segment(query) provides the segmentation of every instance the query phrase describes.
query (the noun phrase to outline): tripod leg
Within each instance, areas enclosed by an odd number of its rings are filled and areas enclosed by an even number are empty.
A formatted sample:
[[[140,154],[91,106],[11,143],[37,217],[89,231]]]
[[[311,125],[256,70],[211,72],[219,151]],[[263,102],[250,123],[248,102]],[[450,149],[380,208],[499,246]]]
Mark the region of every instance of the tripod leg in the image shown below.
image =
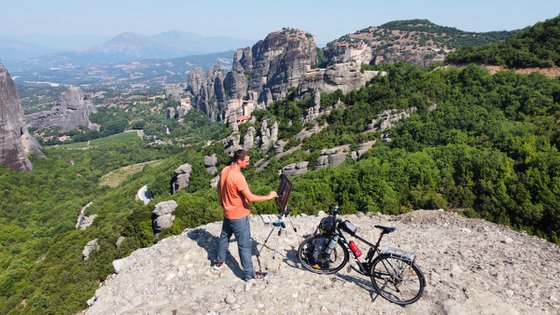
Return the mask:
[[[275,246],[274,246],[272,259],[274,260],[277,252],[278,244],[280,238],[282,233],[282,229],[280,228],[278,232],[278,237],[276,239]]]
[[[265,245],[266,245],[268,241],[275,229],[275,227],[273,227],[269,233],[267,237],[261,246],[261,249],[259,250],[257,250],[257,257],[261,255],[260,254]]]
[[[294,224],[291,218],[291,216],[287,215],[289,216],[287,216],[289,220],[294,231],[294,232],[299,239],[299,236],[297,232],[297,229]]]
[[[277,237],[274,248],[273,253],[272,259],[275,260],[276,255],[278,250],[278,246],[282,233],[282,228],[280,228],[278,232],[278,236]],[[280,269],[281,261],[278,261],[277,271],[278,270]]]
[[[260,259],[260,255],[263,249],[267,243],[273,232],[275,228],[276,227],[273,227],[265,240],[261,246],[261,248],[259,249],[257,249],[256,256],[259,268],[259,270],[262,270],[261,260]]]

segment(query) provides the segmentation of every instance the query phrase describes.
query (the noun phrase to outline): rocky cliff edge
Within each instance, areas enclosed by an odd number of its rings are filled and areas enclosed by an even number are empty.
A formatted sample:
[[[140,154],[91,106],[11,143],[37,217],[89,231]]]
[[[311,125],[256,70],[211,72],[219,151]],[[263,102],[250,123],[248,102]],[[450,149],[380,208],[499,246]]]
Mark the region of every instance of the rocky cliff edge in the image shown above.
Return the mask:
[[[218,222],[187,230],[180,235],[168,238],[151,247],[137,250],[128,257],[114,262],[117,273],[108,277],[88,303],[93,303],[82,314],[280,314],[311,314],[328,313],[353,314],[556,314],[560,308],[560,286],[557,274],[560,269],[560,247],[545,240],[478,219],[467,219],[450,212],[420,210],[398,216],[382,215],[343,215],[358,227],[358,233],[369,239],[376,239],[379,233],[374,224],[395,226],[397,231],[384,237],[383,245],[416,252],[419,256],[419,265],[425,274],[427,283],[425,293],[419,301],[406,307],[397,306],[379,297],[373,301],[370,295],[372,289],[369,279],[345,268],[335,275],[318,275],[302,269],[296,257],[297,248],[303,234],[311,233],[321,218],[314,216],[298,216],[291,219],[299,231],[294,232],[289,221],[280,238],[274,232],[259,259],[253,257],[255,267],[269,272],[270,276],[265,280],[243,281],[235,242],[231,243],[225,268],[218,272],[210,269],[210,261],[215,255],[215,244],[222,224]],[[272,228],[258,216],[253,216],[251,226],[256,250],[260,248]],[[273,250],[278,240],[277,251],[274,259]],[[365,251],[365,245],[357,243]]]

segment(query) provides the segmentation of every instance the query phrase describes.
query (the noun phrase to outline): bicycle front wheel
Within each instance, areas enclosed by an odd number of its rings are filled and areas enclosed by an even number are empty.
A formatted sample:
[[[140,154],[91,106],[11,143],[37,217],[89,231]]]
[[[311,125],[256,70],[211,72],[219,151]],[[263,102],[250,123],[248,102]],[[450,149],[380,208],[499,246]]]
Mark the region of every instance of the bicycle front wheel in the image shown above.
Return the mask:
[[[409,260],[398,257],[386,255],[381,255],[376,258],[372,264],[370,277],[374,288],[376,292],[386,299],[398,305],[407,305],[416,302],[422,295],[426,284],[424,276],[419,267]]]
[[[344,265],[348,262],[349,254],[345,247],[339,242],[330,254],[326,254],[325,250],[332,236],[320,234],[312,236],[304,240],[300,245],[298,249],[298,257],[304,268],[312,272],[320,274],[331,274],[335,273],[344,267]]]

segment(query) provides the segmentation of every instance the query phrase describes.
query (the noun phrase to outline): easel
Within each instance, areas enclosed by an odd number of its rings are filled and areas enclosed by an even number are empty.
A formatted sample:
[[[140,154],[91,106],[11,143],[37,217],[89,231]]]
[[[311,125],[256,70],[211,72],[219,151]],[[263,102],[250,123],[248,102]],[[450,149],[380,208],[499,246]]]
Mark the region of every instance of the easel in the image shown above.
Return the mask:
[[[292,184],[289,180],[286,175],[281,175],[281,180],[279,188],[277,193],[278,195],[275,200],[280,209],[280,214],[278,215],[278,219],[272,222],[272,228],[270,232],[261,247],[257,252],[257,256],[259,263],[260,268],[260,261],[259,257],[262,250],[266,245],[272,235],[274,231],[278,230],[277,235],[276,241],[274,246],[272,259],[274,260],[276,255],[278,246],[278,242],[282,234],[282,230],[287,227],[283,220],[287,217],[289,220],[295,233],[297,234],[297,230],[294,225],[289,215],[287,204],[292,188]]]

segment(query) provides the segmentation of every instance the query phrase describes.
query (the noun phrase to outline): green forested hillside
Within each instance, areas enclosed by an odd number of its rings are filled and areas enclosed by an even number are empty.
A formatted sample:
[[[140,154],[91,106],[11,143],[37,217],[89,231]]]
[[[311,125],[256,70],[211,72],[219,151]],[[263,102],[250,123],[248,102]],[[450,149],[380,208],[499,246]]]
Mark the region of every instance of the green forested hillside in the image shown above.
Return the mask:
[[[84,308],[84,301],[91,297],[99,283],[112,271],[111,262],[116,258],[125,256],[132,250],[152,244],[154,240],[151,223],[151,209],[134,199],[137,190],[146,183],[151,189],[167,193],[174,169],[192,155],[202,164],[200,153],[190,153],[178,145],[155,145],[139,138],[134,131],[88,142],[43,148],[47,159],[33,159],[34,169],[30,172],[18,172],[0,166],[0,219],[0,314],[72,314]],[[112,189],[98,185],[99,179],[106,173],[123,166],[157,159],[166,159],[155,169],[147,167],[118,188]],[[99,215],[93,226],[84,231],[74,229],[81,208],[93,201],[86,213]],[[86,263],[82,258],[82,251],[86,242],[99,237],[101,249],[99,255],[93,255]],[[206,188],[209,178],[197,179],[202,168],[196,168],[191,179],[191,191]],[[119,235],[130,236],[117,251],[114,244]],[[205,134],[212,135],[215,128],[207,128]],[[136,213],[142,213],[141,219],[136,221]]]
[[[347,106],[344,110],[334,110],[326,120],[330,125],[327,129],[305,141],[304,148],[324,148],[346,143],[358,143],[365,140],[362,132],[369,121],[385,109],[415,106],[420,110],[391,133],[392,142],[377,145],[359,162],[332,169],[322,169],[295,180],[305,195],[293,199],[297,209],[311,212],[319,204],[322,209],[335,202],[341,204],[348,211],[382,211],[395,213],[420,208],[440,208],[459,209],[467,215],[480,217],[526,230],[556,242],[560,242],[560,157],[558,150],[560,143],[560,80],[547,78],[538,74],[518,75],[508,71],[491,75],[482,68],[473,65],[465,68],[431,69],[398,64],[386,67],[389,75],[375,78],[367,87],[340,97]],[[278,108],[276,114],[288,137],[292,126],[286,123],[291,117]],[[281,108],[304,106],[305,103],[290,102]],[[312,153],[306,157],[313,163],[317,156]]]
[[[448,55],[446,59],[449,63],[458,64],[474,63],[505,66],[513,68],[542,67],[547,67],[560,66],[560,15],[558,17],[544,21],[522,31],[510,37],[505,40],[480,46],[471,46],[462,48]]]
[[[301,150],[280,159],[271,157],[269,166],[259,173],[253,167],[246,173],[254,193],[264,193],[278,186],[277,170],[289,163],[306,160],[315,165],[321,149],[341,144],[356,144],[377,138],[377,145],[356,163],[349,160],[339,167],[314,169],[304,175],[292,178],[294,185],[290,206],[292,213],[314,213],[338,203],[345,213],[360,211],[379,211],[387,213],[400,213],[420,208],[442,208],[512,226],[560,244],[560,79],[550,79],[538,74],[520,75],[507,71],[492,75],[483,68],[473,65],[462,68],[424,68],[400,63],[379,68],[388,74],[374,78],[365,88],[344,95],[341,91],[322,95],[322,108],[332,107],[331,113],[318,119],[317,123],[329,125],[324,130],[302,141],[293,137],[299,130],[312,125],[299,123],[299,115],[308,111],[309,100],[298,101],[291,98],[272,104],[268,110],[254,112],[258,119],[265,117],[279,122],[279,136],[289,141],[288,147],[301,146]],[[111,261],[128,255],[132,250],[155,243],[151,223],[151,211],[157,202],[174,198],[179,204],[174,225],[160,236],[178,234],[182,229],[221,219],[215,191],[207,185],[212,177],[204,168],[203,156],[210,153],[218,153],[221,168],[228,160],[219,141],[207,147],[186,148],[174,145],[148,146],[143,140],[128,137],[93,140],[89,145],[73,145],[45,148],[47,159],[35,159],[32,172],[16,172],[0,167],[0,235],[0,314],[73,314],[84,308],[100,282],[112,272]],[[386,109],[405,109],[413,106],[419,110],[389,132],[390,142],[383,142],[379,133],[363,133],[368,123]],[[99,187],[98,182],[102,175],[121,166],[163,158],[161,164],[148,166],[115,189]],[[173,169],[186,162],[192,164],[193,170],[189,187],[172,196],[168,192]],[[91,201],[86,213],[99,215],[93,225],[84,231],[74,229],[79,209]],[[156,198],[147,206],[134,199],[136,191],[146,183]],[[81,253],[85,244],[95,238],[99,238],[100,252],[90,254],[89,261],[83,261]],[[276,212],[273,202],[254,204],[255,213]],[[215,134],[220,125],[201,125],[196,129],[199,134]],[[252,151],[253,161],[266,157],[266,153]],[[120,235],[127,237],[118,249],[114,243]],[[247,130],[248,124],[239,128],[242,134]],[[345,106],[335,106],[340,100]]]
[[[405,20],[388,22],[379,26],[381,28],[391,30],[396,30],[422,32],[432,33],[440,35],[445,34],[443,37],[447,37],[448,45],[452,47],[460,47],[485,44],[489,42],[505,39],[518,31],[499,31],[479,33],[462,31],[456,28],[452,27],[443,26],[435,24],[428,20],[424,19],[414,19],[412,20]],[[431,39],[442,41],[442,39],[437,39],[433,38]]]
[[[426,19],[414,19],[410,20],[399,20],[386,23],[377,27],[369,27],[350,34],[345,35],[330,43],[325,51],[328,56],[337,51],[337,44],[364,42],[370,46],[374,52],[374,59],[378,59],[379,55],[386,55],[382,63],[392,63],[392,60],[406,60],[413,63],[425,65],[435,61],[441,61],[443,56],[450,51],[467,46],[481,45],[505,39],[519,31],[515,30],[479,33],[462,31],[456,28],[437,25]],[[421,55],[420,59],[402,59],[403,56]]]
[[[108,271],[109,266],[95,263],[96,257],[89,263],[83,263],[81,253],[86,241],[98,237],[99,232],[108,229],[107,224],[101,224],[89,231],[81,232],[74,229],[80,208],[92,200],[96,205],[104,195],[115,194],[106,188],[99,188],[97,181],[100,176],[112,169],[129,163],[166,157],[178,150],[168,147],[153,149],[142,148],[139,138],[134,134],[129,134],[120,140],[114,136],[104,143],[96,142],[87,147],[72,146],[44,149],[48,159],[35,159],[33,172],[17,172],[1,167],[0,172],[0,190],[3,194],[0,204],[0,313],[48,314],[72,313],[83,306],[84,293],[91,291]],[[127,199],[115,199],[101,209],[117,217],[120,212],[129,213],[134,202]],[[105,218],[100,216],[101,223]]]

